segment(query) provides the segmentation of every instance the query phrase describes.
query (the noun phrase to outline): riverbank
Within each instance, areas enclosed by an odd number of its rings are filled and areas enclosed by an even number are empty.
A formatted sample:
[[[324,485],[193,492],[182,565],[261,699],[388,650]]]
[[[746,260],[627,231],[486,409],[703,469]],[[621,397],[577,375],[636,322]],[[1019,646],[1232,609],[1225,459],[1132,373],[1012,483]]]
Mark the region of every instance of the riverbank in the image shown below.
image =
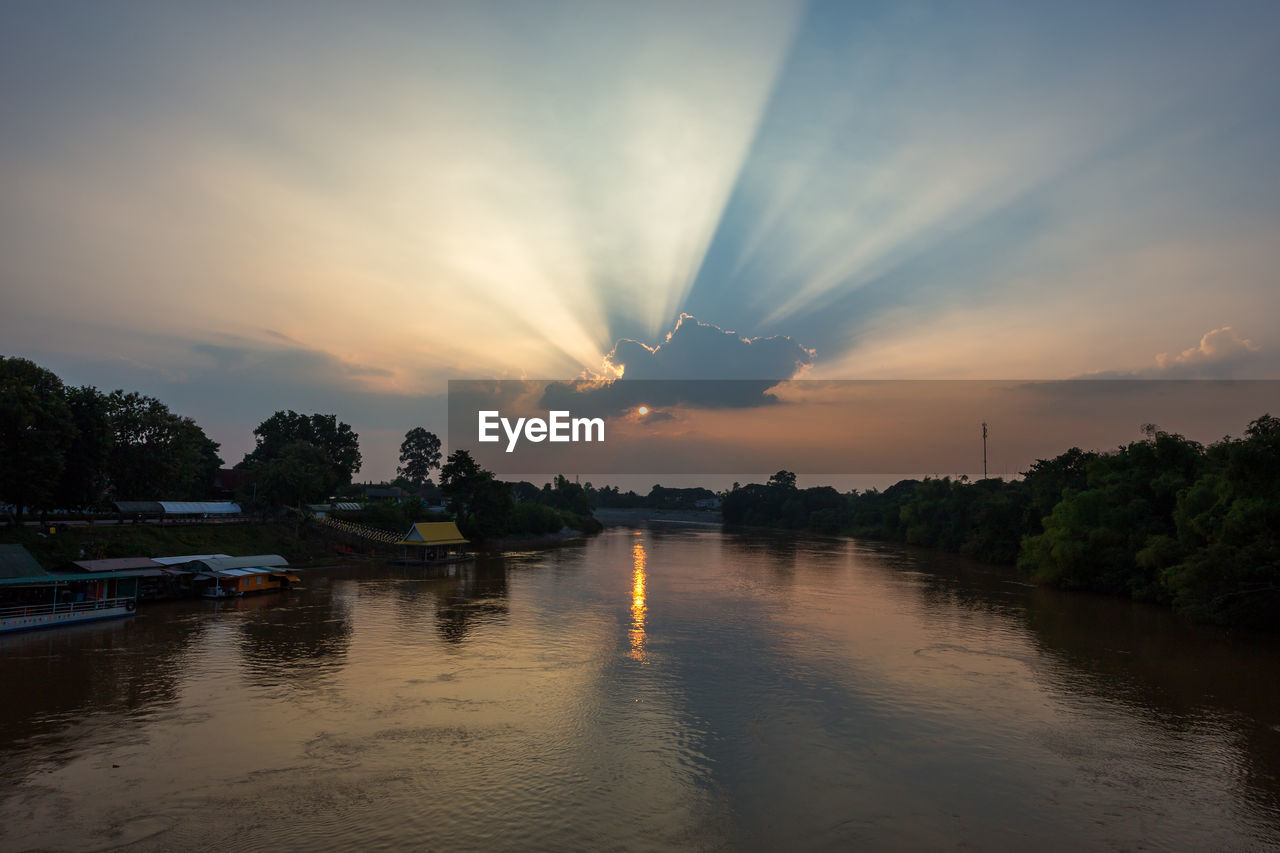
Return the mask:
[[[305,527],[298,531],[293,523],[265,522],[255,523],[212,525],[171,525],[99,524],[77,527],[51,534],[29,529],[0,529],[0,543],[19,544],[25,547],[45,569],[53,569],[73,560],[220,553],[236,555],[255,554],[280,554],[296,567],[333,559],[333,545],[322,538],[309,535]]]

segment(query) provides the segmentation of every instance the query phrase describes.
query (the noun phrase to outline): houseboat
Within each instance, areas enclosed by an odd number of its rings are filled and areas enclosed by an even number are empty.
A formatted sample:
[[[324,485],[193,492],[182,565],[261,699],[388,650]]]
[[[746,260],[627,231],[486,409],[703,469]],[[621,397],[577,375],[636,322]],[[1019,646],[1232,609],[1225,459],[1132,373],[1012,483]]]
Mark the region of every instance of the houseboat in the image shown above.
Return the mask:
[[[0,545],[0,633],[58,626],[105,619],[132,616],[135,612],[139,580],[132,573],[104,571],[95,573],[55,574],[45,572],[24,548],[18,545]]]
[[[292,588],[297,586],[302,580],[288,568],[287,560],[277,555],[257,555],[248,557],[213,557],[197,559],[185,565],[185,569],[195,572],[195,581],[199,586],[201,595],[206,598],[218,598],[237,597],[247,594]]]

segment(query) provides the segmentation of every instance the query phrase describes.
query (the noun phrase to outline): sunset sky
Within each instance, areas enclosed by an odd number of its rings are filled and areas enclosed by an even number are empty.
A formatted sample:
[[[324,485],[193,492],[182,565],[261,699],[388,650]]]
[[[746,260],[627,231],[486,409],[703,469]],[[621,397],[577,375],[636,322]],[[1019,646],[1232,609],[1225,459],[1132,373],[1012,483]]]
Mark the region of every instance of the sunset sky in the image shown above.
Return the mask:
[[[144,391],[203,424],[231,465],[251,446],[251,428],[278,408],[335,413],[361,433],[365,480],[392,476],[400,437],[415,424],[442,432],[448,379],[582,376],[625,363],[629,377],[742,378],[745,364],[765,378],[1063,378],[1085,376],[1280,378],[1280,6],[1273,2],[1113,3],[573,3],[533,2],[350,4],[5,3],[0,9],[0,282],[0,353],[31,358],[73,383]]]

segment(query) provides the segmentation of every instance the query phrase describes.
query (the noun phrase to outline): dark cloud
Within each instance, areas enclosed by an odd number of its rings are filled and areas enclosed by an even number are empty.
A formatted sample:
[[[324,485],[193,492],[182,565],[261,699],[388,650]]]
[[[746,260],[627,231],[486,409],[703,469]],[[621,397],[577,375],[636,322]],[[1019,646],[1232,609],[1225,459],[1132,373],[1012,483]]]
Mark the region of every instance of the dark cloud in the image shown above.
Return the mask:
[[[546,385],[539,404],[542,408],[568,410],[576,415],[609,417],[631,412],[643,404],[656,412],[669,408],[683,407],[708,409],[745,408],[774,405],[780,401],[768,391],[779,383],[775,379],[756,380],[737,379],[725,380],[639,380],[622,378],[617,380],[553,382]]]
[[[653,348],[632,339],[620,339],[606,358],[607,365],[623,371],[623,378],[630,380],[764,380],[781,380],[793,378],[813,363],[815,353],[785,336],[747,338],[709,323],[700,322],[690,314],[682,314],[673,329],[662,343]]]
[[[568,409],[586,416],[616,416],[644,404],[655,410],[684,406],[696,408],[741,408],[777,404],[777,398],[767,392],[770,388],[803,372],[814,361],[814,352],[785,336],[748,338],[683,313],[663,342],[653,347],[631,339],[620,339],[605,359],[607,370],[623,374],[617,379],[547,383],[540,402],[547,409]]]

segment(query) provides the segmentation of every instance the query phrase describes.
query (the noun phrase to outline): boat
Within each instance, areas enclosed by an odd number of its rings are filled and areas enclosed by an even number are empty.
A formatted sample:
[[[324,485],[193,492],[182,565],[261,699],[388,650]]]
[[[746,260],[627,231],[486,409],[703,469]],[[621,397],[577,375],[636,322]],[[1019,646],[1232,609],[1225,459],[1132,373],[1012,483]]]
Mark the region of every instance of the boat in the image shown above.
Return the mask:
[[[131,573],[106,571],[95,573],[56,574],[45,572],[21,546],[0,546],[0,633],[66,625],[135,615],[139,579]]]

